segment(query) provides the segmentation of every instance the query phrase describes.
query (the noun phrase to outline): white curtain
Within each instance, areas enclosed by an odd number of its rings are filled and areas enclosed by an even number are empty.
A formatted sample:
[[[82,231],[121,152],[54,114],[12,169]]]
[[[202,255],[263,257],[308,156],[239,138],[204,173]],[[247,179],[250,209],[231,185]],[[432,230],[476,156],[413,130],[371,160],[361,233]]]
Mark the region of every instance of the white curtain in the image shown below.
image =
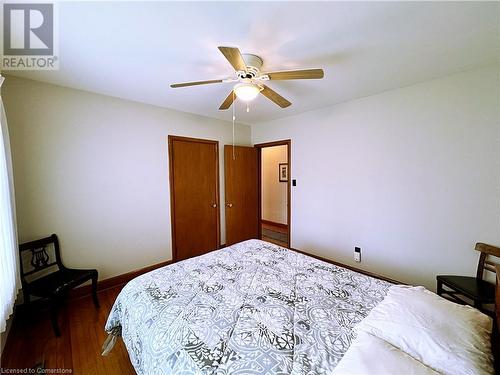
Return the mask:
[[[20,287],[19,264],[15,208],[13,179],[10,146],[7,122],[2,99],[0,94],[0,123],[1,127],[0,138],[0,332],[4,332],[6,328],[6,323],[13,311],[14,304]],[[0,89],[4,79],[0,74]]]

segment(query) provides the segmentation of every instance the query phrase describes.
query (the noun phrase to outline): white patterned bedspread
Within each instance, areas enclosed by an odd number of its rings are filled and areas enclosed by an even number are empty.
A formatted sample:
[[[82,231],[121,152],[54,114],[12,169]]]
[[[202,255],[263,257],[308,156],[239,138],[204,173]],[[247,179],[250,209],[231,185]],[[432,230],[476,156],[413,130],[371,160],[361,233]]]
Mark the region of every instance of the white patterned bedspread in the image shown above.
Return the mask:
[[[137,374],[330,374],[348,348],[355,335],[353,327],[365,317],[374,306],[384,299],[390,284],[386,282],[339,267],[263,241],[251,240],[155,270],[130,281],[119,294],[110,314],[105,328],[108,333],[122,336]]]

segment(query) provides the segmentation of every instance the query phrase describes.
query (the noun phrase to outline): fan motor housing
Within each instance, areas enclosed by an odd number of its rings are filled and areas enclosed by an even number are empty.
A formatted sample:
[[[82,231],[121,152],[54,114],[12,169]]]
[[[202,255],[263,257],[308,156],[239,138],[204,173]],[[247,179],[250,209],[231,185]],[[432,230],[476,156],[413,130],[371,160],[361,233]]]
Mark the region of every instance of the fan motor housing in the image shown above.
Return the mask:
[[[239,72],[239,77],[243,79],[251,79],[259,76],[260,72],[260,70],[263,64],[263,60],[258,56],[253,54],[242,54],[242,56],[244,60],[247,67],[247,72]]]

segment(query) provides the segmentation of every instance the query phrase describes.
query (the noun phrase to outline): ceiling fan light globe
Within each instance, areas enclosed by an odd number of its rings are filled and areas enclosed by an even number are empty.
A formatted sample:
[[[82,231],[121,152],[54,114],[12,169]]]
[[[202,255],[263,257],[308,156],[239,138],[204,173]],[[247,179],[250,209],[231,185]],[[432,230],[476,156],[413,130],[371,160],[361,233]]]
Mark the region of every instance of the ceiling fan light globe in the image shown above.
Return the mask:
[[[260,92],[260,88],[256,85],[251,83],[239,83],[241,84],[237,84],[234,88],[234,91],[236,95],[240,100],[245,101],[249,101],[253,100],[258,96]]]

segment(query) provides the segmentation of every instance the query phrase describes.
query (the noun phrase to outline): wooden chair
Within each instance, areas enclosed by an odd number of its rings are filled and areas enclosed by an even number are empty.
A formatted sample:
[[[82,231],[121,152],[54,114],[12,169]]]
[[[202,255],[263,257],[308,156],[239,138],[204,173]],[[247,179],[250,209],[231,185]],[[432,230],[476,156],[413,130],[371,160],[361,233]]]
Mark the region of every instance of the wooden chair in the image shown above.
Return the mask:
[[[437,281],[437,294],[461,304],[470,304],[459,296],[464,296],[473,302],[473,306],[481,310],[484,304],[491,304],[495,303],[495,284],[483,280],[484,275],[484,271],[496,273],[496,263],[488,260],[488,256],[500,257],[500,248],[482,243],[477,243],[474,249],[481,253],[479,259],[476,277],[445,275],[440,275],[436,277]],[[443,289],[443,285],[449,289]]]
[[[56,234],[52,234],[51,236],[37,240],[21,244],[19,247],[20,253],[20,266],[24,303],[29,304],[31,295],[48,299],[50,303],[50,313],[52,326],[56,336],[60,337],[60,331],[57,320],[58,311],[68,292],[77,286],[87,281],[92,280],[92,292],[94,305],[98,308],[99,304],[97,293],[97,287],[98,271],[94,269],[85,270],[71,269],[64,266],[61,260],[59,242]]]

